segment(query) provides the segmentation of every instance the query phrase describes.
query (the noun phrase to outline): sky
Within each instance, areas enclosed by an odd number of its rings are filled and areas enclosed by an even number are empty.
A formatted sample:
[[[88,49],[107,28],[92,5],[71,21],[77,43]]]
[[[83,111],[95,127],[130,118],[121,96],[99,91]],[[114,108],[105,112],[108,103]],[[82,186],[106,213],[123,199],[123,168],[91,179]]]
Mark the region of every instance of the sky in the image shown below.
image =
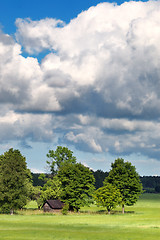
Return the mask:
[[[57,146],[64,146],[72,150],[78,161],[94,170],[100,169],[104,171],[109,171],[114,160],[119,157],[131,162],[141,176],[160,175],[160,43],[160,1],[149,1],[143,2],[137,1],[119,2],[91,0],[61,0],[57,1],[49,0],[30,0],[26,1],[18,0],[6,0],[0,2],[0,155],[11,148],[19,149],[26,158],[28,168],[33,172],[47,172],[46,155],[50,149],[55,150]]]

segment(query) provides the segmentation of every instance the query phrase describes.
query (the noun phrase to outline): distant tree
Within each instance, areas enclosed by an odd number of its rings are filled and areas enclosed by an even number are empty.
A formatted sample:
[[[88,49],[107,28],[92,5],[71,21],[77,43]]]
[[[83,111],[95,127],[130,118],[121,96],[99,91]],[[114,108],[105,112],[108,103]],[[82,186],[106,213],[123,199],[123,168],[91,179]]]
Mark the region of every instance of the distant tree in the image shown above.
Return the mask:
[[[95,178],[95,185],[96,189],[97,189],[103,186],[103,182],[106,177],[108,176],[108,172],[104,172],[101,170],[95,170],[97,171],[93,171],[93,174]]]
[[[43,186],[45,183],[43,179],[41,177],[41,173],[31,173],[32,175],[33,186]],[[46,173],[45,175],[47,175]]]
[[[157,185],[155,188],[155,192],[158,193],[160,193],[160,185]]]
[[[146,191],[144,192],[153,193],[156,191],[156,193],[160,185],[160,176],[142,176],[144,177],[140,177],[141,183],[142,181],[143,189]]]
[[[26,161],[25,157],[22,156],[19,150],[8,149],[10,150],[4,153],[4,154],[0,156],[0,207],[1,211],[5,212],[9,212],[9,210],[12,215],[14,211],[15,210],[20,209],[26,205],[27,201],[29,198],[29,194],[31,186],[31,174],[29,169],[27,169]]]
[[[57,175],[60,180],[62,184],[62,200],[66,202],[69,206],[69,210],[73,210],[77,211],[81,208],[80,207],[90,203],[90,197],[92,196],[94,189],[94,184],[95,180],[93,175],[91,171],[86,167],[80,163],[72,164],[74,163],[69,163],[64,165],[59,169],[58,174],[59,175]]]
[[[41,189],[40,196],[37,200],[38,207],[41,208],[45,202],[46,200],[55,199],[60,199],[61,197],[62,192],[61,183],[57,176],[55,176],[51,179],[48,179],[48,180]]]
[[[114,163],[111,164],[112,169],[110,171],[108,177],[106,177],[104,181],[104,185],[110,183],[114,186],[120,190],[122,199],[121,206],[122,204],[122,213],[124,213],[124,207],[125,205],[130,206],[134,204],[138,199],[140,195],[142,192],[142,185],[140,181],[140,178],[134,166],[132,166],[130,162],[124,162],[124,159],[120,158],[117,158]]]
[[[108,214],[110,214],[110,211],[115,208],[120,204],[122,200],[121,198],[121,194],[119,190],[116,187],[109,183],[106,183],[105,186],[101,187],[95,191],[93,196],[96,201],[96,202],[98,206],[102,206],[106,208],[107,208]]]
[[[57,145],[57,149],[55,151],[53,150],[49,150],[49,154],[48,152],[47,156],[50,160],[47,161],[47,163],[49,166],[50,170],[53,175],[55,175],[62,166],[67,163],[72,163],[72,164],[76,163],[76,158],[77,157],[73,156],[73,152],[66,147],[58,146]]]

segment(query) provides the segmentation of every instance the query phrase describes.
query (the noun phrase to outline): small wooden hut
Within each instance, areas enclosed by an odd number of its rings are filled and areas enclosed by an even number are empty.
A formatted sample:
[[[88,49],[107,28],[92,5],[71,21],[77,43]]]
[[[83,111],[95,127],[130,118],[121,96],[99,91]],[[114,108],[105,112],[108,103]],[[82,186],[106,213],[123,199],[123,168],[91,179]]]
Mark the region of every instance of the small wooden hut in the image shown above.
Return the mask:
[[[46,201],[43,206],[43,211],[46,212],[57,212],[61,211],[64,205],[64,203],[59,200],[46,200]]]

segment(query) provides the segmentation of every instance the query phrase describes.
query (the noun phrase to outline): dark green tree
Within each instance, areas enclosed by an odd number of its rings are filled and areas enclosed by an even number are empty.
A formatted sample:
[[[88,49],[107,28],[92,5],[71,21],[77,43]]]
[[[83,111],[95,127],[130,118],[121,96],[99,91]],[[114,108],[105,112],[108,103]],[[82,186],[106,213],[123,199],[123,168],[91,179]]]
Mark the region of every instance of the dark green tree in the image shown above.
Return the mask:
[[[157,185],[155,188],[155,192],[158,193],[160,193],[160,185]]]
[[[26,205],[27,201],[29,198],[31,183],[31,174],[29,169],[27,169],[26,161],[25,157],[22,156],[19,150],[8,149],[10,150],[4,153],[4,154],[0,156],[0,207],[1,211],[5,212],[9,212],[9,210],[11,214],[13,214],[14,210],[20,209]]]
[[[95,185],[96,189],[97,189],[103,186],[103,182],[106,177],[108,176],[108,172],[104,172],[101,170],[95,170],[97,171],[93,172],[93,174],[95,178]]]
[[[111,164],[112,169],[110,171],[108,177],[106,177],[104,181],[104,185],[108,184],[106,183],[110,183],[114,186],[120,190],[122,199],[121,203],[122,207],[122,213],[124,213],[124,207],[125,205],[129,206],[133,205],[137,201],[139,197],[142,192],[142,184],[141,184],[139,175],[136,171],[135,167],[129,162],[124,162],[124,159],[120,158],[117,158],[114,163]]]
[[[72,164],[76,163],[76,158],[77,157],[73,156],[73,152],[66,147],[58,146],[57,145],[57,149],[55,151],[53,150],[49,150],[49,154],[48,152],[47,156],[50,160],[47,161],[47,163],[49,166],[50,170],[53,175],[55,175],[62,166],[67,163],[72,163]]]
[[[107,208],[108,214],[110,214],[110,211],[115,208],[120,204],[122,199],[121,198],[121,194],[119,190],[116,187],[109,183],[106,183],[105,186],[101,187],[94,192],[93,196],[96,201],[96,202],[98,206],[102,206],[106,208]]]
[[[91,171],[86,167],[80,163],[72,164],[73,163],[69,163],[64,165],[59,169],[58,173],[58,177],[60,180],[62,184],[62,200],[66,202],[69,206],[69,210],[73,210],[77,211],[83,206],[90,203],[90,197],[92,196],[94,189],[94,184],[95,180],[93,175]]]

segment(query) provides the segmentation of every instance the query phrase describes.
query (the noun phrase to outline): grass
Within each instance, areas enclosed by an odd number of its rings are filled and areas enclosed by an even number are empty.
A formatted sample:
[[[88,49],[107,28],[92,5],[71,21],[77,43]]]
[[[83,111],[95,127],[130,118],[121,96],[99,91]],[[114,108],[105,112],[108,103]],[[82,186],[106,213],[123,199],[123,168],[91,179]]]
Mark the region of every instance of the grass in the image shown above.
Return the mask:
[[[135,206],[130,207],[126,207],[126,214],[120,214],[121,208],[116,208],[117,214],[111,214],[110,216],[105,213],[103,208],[98,208],[94,205],[89,208],[82,208],[80,214],[70,214],[66,216],[50,214],[43,214],[43,212],[38,210],[33,210],[36,206],[35,202],[30,203],[25,211],[20,211],[18,215],[0,215],[0,240],[39,240],[43,239],[48,240],[104,240],[144,240],[155,240],[159,239],[160,233],[160,194],[143,194]]]

